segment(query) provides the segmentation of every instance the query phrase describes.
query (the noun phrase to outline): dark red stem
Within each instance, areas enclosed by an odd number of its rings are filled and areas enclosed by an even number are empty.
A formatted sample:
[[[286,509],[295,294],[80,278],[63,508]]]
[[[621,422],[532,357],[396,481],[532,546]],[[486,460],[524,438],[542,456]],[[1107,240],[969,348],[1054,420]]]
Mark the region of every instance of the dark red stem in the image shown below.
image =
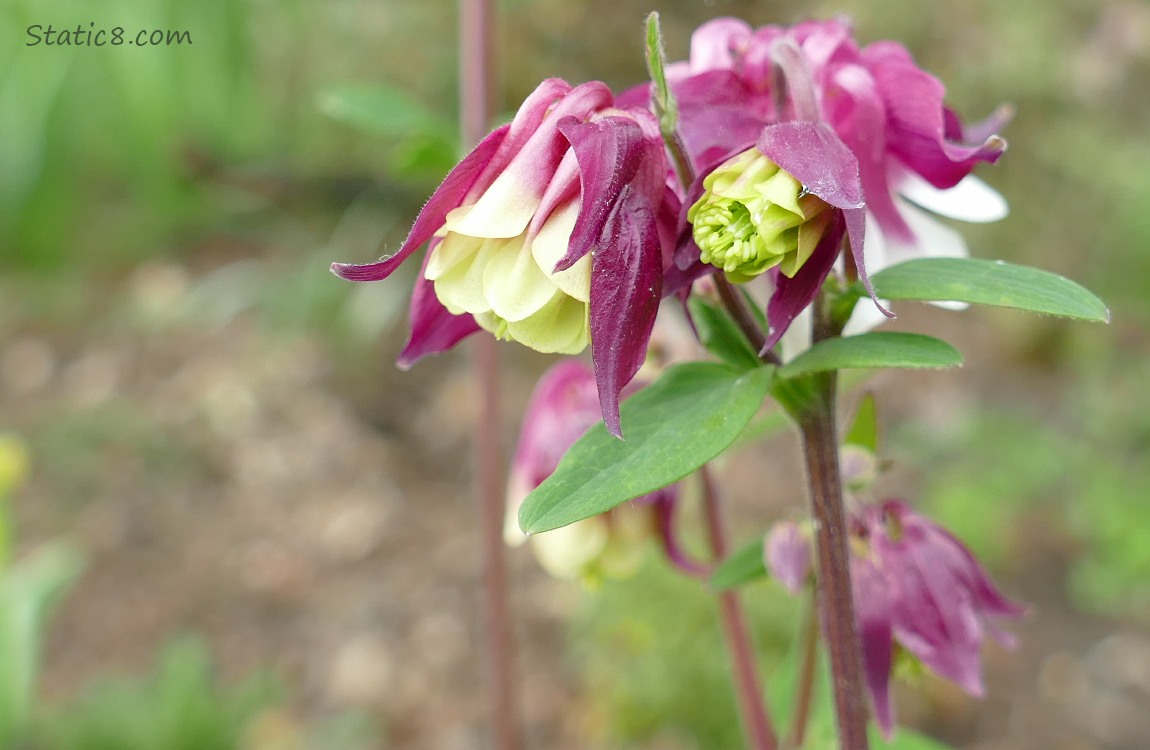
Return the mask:
[[[743,610],[736,590],[718,593],[719,611],[732,669],[734,686],[745,731],[750,747],[754,750],[777,750],[778,744],[777,737],[766,710],[753,647]],[[718,565],[728,553],[725,531],[721,516],[718,490],[708,469],[705,465],[700,470],[704,488],[704,512],[711,550]]]
[[[501,446],[500,371],[496,342],[490,335],[480,335],[473,340],[472,353],[478,403],[473,431],[483,564],[484,654],[489,685],[490,721],[494,745],[499,750],[520,750],[523,746],[519,726],[515,674],[513,662],[514,646],[507,568],[503,538],[504,502],[503,453]],[[460,39],[460,59],[459,78],[462,141],[468,146],[478,143],[488,130],[488,116],[491,93],[491,9],[489,0],[461,0],[459,7]]]
[[[799,419],[809,480],[818,566],[818,596],[821,619],[830,659],[841,750],[867,750],[867,706],[863,689],[861,648],[855,625],[853,599],[849,568],[849,542],[844,514],[835,417],[836,372],[816,376],[816,394]]]

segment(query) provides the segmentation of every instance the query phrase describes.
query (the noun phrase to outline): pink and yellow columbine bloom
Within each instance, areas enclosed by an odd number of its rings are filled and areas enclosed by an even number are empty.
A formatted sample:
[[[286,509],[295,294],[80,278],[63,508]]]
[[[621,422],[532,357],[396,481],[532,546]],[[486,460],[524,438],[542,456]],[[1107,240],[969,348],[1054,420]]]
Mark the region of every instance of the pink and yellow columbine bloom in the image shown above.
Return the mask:
[[[1020,618],[1027,609],[1003,596],[964,544],[939,525],[918,514],[902,501],[888,500],[878,505],[867,505],[851,515],[851,574],[856,623],[862,647],[864,673],[877,724],[889,740],[895,722],[889,689],[897,647],[939,676],[955,683],[973,697],[984,695],[980,653],[985,634],[1010,647],[1015,643],[1013,636],[994,627],[993,620]],[[793,522],[781,522],[773,527],[765,540],[764,561],[769,573],[795,594],[811,577],[813,565],[809,530]]]
[[[612,431],[619,435],[618,394],[641,366],[661,295],[665,245],[669,246],[678,199],[666,187],[667,165],[654,118],[645,108],[618,109],[607,86],[596,81],[573,87],[556,78],[543,82],[523,103],[512,122],[492,132],[451,172],[420,213],[406,241],[395,255],[366,265],[333,264],[333,272],[346,279],[362,281],[384,279],[425,243],[429,249],[412,298],[412,334],[398,361],[407,367],[423,356],[445,350],[480,328],[543,352],[573,354],[591,346],[602,413]]]
[[[673,485],[637,499],[632,503],[552,531],[531,537],[533,549],[541,565],[551,574],[561,578],[595,581],[603,577],[625,577],[635,571],[651,538],[659,537],[671,562],[690,568],[694,567],[677,545],[672,530],[677,487]],[[537,383],[526,410],[508,479],[505,539],[509,544],[520,545],[526,538],[517,525],[518,510],[526,496],[553,473],[567,451],[600,417],[595,375],[582,361],[566,358],[549,369]]]

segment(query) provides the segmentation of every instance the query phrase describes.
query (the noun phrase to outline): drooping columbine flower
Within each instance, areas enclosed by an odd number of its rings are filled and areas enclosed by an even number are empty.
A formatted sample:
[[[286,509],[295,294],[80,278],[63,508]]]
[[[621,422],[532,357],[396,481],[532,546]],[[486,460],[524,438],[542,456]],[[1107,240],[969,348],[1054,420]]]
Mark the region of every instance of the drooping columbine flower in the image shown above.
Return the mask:
[[[537,558],[546,570],[557,577],[596,580],[603,576],[620,577],[635,571],[646,543],[655,535],[659,536],[669,557],[678,564],[691,565],[676,544],[671,527],[677,489],[672,485],[613,510],[552,531],[532,536],[531,541]],[[599,420],[595,377],[588,367],[578,360],[564,360],[547,371],[538,382],[527,407],[508,481],[505,539],[509,544],[521,544],[525,538],[516,521],[522,501],[555,470],[563,456],[585,431]]]
[[[665,184],[667,167],[656,123],[647,110],[615,108],[610,90],[598,81],[573,87],[555,78],[543,82],[526,100],[511,123],[490,133],[449,175],[424,207],[400,250],[394,256],[366,265],[333,264],[333,271],[344,278],[360,281],[383,279],[426,242],[430,248],[412,298],[412,335],[398,362],[406,367],[424,355],[445,350],[480,328],[544,352],[575,353],[591,344],[602,414],[612,432],[618,435],[618,395],[641,365],[662,290],[663,250],[673,230],[659,225],[678,208]]]
[[[856,624],[862,647],[866,686],[871,698],[876,722],[889,740],[894,725],[889,686],[897,648],[975,697],[983,695],[980,653],[983,636],[987,633],[1004,645],[1013,646],[1014,638],[993,626],[990,619],[1021,617],[1026,609],[1003,596],[965,546],[946,530],[913,511],[902,501],[887,501],[880,505],[866,506],[850,517],[851,575]],[[812,570],[812,545],[807,529],[787,520],[774,525],[764,541],[764,563],[769,573],[792,593],[798,593]]]
[[[915,513],[902,501],[887,501],[853,516],[853,555],[851,571],[857,622],[862,641],[865,675],[878,724],[889,738],[894,723],[889,691],[895,643],[936,674],[955,683],[974,697],[983,695],[980,650],[985,633],[1006,645],[1013,646],[1014,638],[993,626],[991,619],[1021,617],[1026,608],[1003,597],[967,548],[945,529]]]

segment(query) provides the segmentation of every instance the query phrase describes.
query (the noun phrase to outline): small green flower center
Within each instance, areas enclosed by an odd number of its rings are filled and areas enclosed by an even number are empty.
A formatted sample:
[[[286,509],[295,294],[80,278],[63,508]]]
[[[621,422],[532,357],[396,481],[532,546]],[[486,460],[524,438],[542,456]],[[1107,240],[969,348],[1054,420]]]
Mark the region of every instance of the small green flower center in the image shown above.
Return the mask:
[[[805,193],[801,184],[756,150],[751,149],[730,159],[705,178],[703,195],[688,211],[688,220],[693,224],[693,236],[700,249],[702,261],[722,269],[735,281],[746,281],[777,265],[784,274],[792,277],[812,253],[829,220],[826,204],[819,198]]]

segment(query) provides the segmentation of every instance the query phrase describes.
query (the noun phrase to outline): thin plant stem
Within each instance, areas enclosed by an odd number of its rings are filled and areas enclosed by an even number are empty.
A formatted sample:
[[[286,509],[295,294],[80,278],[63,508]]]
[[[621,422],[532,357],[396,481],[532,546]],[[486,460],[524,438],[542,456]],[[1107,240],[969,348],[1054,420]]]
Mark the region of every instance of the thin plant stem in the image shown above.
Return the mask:
[[[808,473],[818,566],[818,596],[820,613],[830,659],[840,746],[841,750],[867,750],[869,745],[866,731],[867,709],[863,687],[861,650],[855,623],[849,564],[848,536],[844,514],[835,417],[836,372],[815,375],[815,396],[800,415],[799,422]]]
[[[795,704],[788,744],[789,750],[796,750],[803,745],[810,716],[817,661],[819,632],[817,588],[810,588],[811,597],[803,613],[800,628],[800,669],[797,683]]]
[[[725,591],[718,594],[719,611],[732,669],[733,680],[746,736],[752,750],[776,750],[778,746],[777,737],[767,712],[745,615],[736,591]],[[704,465],[700,470],[703,486],[704,512],[711,550],[717,563],[721,562],[728,553],[725,531],[721,516],[718,490],[708,468]]]
[[[483,565],[484,653],[489,684],[490,722],[494,745],[499,750],[520,750],[522,746],[513,659],[514,642],[504,542],[503,453],[501,445],[500,370],[496,342],[491,336],[480,335],[472,343],[472,361],[479,407],[476,411],[473,432]],[[460,42],[459,83],[462,139],[466,145],[476,144],[486,133],[491,92],[491,0],[459,0]]]
[[[763,362],[777,365],[782,363],[773,351],[765,350],[766,342],[766,336],[748,308],[745,300],[742,295],[726,277],[722,271],[716,271],[712,276],[721,301],[736,324],[754,348]]]

